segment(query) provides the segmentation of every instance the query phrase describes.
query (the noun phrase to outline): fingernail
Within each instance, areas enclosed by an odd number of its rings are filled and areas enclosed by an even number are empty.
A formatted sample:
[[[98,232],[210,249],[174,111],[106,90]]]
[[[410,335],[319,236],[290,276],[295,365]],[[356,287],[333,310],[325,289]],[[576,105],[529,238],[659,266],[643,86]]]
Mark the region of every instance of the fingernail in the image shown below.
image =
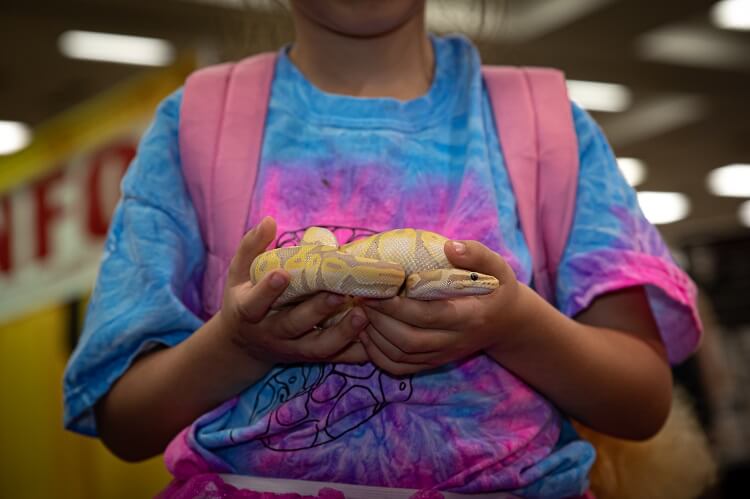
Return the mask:
[[[336,294],[329,294],[327,298],[326,299],[326,303],[331,306],[337,306],[342,304],[345,302],[346,298],[345,296]]]
[[[452,241],[452,244],[454,249],[456,253],[460,255],[465,254],[467,249],[465,244],[461,242],[457,241]]]
[[[352,325],[356,328],[360,328],[364,326],[365,325],[367,321],[366,317],[360,312],[356,311],[352,313],[352,317],[351,321]]]
[[[369,299],[371,300],[365,300],[363,303],[364,306],[374,309],[378,310],[380,309],[382,305],[380,300],[373,300]]]
[[[286,277],[283,275],[279,273],[274,273],[270,278],[270,286],[275,289],[276,289],[280,288],[286,284]]]

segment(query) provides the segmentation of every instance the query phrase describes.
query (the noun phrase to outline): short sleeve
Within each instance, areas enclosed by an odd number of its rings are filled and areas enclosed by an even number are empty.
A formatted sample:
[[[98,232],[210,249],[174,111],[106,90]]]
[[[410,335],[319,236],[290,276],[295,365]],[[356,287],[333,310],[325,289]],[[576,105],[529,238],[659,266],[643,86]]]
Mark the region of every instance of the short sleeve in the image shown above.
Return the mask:
[[[590,305],[598,296],[633,286],[644,286],[671,363],[676,364],[684,360],[695,351],[700,341],[701,327],[696,306],[696,288],[687,275],[675,264],[668,249],[657,230],[645,218],[638,204],[636,193],[626,182],[617,165],[616,159],[602,132],[590,116],[575,105],[573,111],[580,152],[580,173],[575,214],[568,243],[559,268],[556,288],[558,305],[563,313],[572,317]]]
[[[122,182],[122,197],[115,211],[106,241],[97,279],[90,301],[81,338],[68,364],[64,377],[65,428],[89,435],[97,435],[92,407],[128,368],[138,355],[159,345],[173,346],[184,339],[203,324],[196,313],[199,308],[199,285],[205,253],[198,226],[197,217],[183,181],[179,157],[178,134],[179,113],[182,93],[177,91],[160,104],[153,122],[142,138],[138,151]]]

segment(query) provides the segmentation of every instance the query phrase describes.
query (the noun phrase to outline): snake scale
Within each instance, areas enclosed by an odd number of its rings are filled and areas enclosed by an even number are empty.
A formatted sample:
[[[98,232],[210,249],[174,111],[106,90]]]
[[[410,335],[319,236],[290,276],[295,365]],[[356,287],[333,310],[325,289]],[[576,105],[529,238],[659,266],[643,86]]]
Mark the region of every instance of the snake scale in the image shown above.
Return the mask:
[[[385,299],[399,295],[422,300],[433,300],[463,296],[489,294],[500,285],[495,277],[453,267],[444,253],[444,244],[448,239],[433,232],[416,229],[397,229],[381,233],[340,246],[332,232],[321,227],[311,227],[305,231],[300,245],[270,250],[256,257],[250,268],[251,281],[256,284],[268,273],[278,269],[286,270],[291,276],[290,284],[274,304],[274,308],[297,302],[317,292],[324,291],[354,297]]]

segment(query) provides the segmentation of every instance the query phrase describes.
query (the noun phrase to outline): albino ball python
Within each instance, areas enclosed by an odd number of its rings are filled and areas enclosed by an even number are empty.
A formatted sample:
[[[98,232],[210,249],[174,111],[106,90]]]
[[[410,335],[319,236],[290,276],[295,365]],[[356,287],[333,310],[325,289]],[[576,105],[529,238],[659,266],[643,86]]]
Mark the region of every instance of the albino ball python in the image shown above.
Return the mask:
[[[410,229],[398,229],[374,235],[339,247],[335,235],[325,228],[311,227],[304,234],[300,246],[280,248],[268,251],[255,258],[250,269],[251,282],[258,283],[267,273],[281,268],[291,275],[290,285],[274,304],[274,308],[299,301],[316,292],[325,291],[354,297],[377,298],[389,298],[400,294],[414,299],[431,300],[461,296],[489,294],[500,285],[495,277],[455,268],[448,260],[444,252],[445,237],[429,231]]]

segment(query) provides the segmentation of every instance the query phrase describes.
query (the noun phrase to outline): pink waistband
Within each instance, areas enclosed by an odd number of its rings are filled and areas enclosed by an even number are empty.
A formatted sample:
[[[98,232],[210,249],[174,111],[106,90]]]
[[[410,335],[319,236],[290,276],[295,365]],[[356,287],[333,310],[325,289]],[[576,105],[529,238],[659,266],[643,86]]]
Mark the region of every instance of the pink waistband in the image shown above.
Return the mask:
[[[408,489],[388,488],[337,483],[329,483],[310,481],[245,476],[241,475],[221,474],[220,477],[227,483],[239,489],[278,493],[276,494],[293,493],[316,496],[321,489],[334,489],[341,492],[348,499],[410,499],[414,498],[425,499],[457,499],[470,497],[480,499],[517,499],[517,496],[505,493],[474,494],[470,495],[433,491],[423,491]]]

